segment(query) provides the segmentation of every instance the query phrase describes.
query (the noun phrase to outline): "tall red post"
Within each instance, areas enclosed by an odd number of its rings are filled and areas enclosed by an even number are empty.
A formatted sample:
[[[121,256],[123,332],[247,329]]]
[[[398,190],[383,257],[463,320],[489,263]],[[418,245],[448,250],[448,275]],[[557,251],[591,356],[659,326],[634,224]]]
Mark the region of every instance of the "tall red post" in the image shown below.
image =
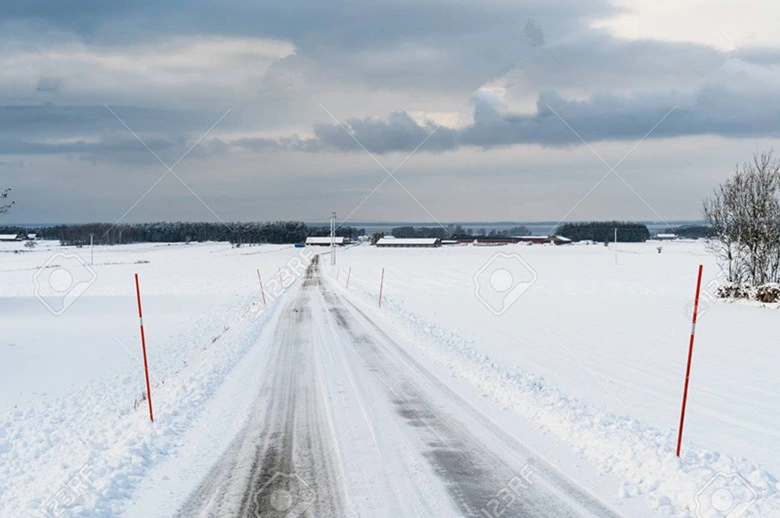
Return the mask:
[[[264,305],[268,305],[266,303],[266,297],[265,297],[263,284],[261,276],[259,269],[257,269],[257,273],[260,285],[261,292],[262,298]]]
[[[151,394],[150,387],[149,373],[146,349],[144,328],[142,312],[141,300],[138,273],[135,273],[135,281],[140,328],[140,333],[142,344],[145,377],[146,381],[147,395],[150,419],[153,423],[154,420]]]
[[[383,285],[384,275],[385,270],[383,267],[382,270],[380,284],[379,298],[378,305],[380,309],[381,307],[383,289]]]
[[[699,299],[702,276],[703,265],[699,265],[695,296],[693,309],[691,335],[690,333],[688,356],[682,404],[676,453],[679,458],[680,453],[686,407],[692,358],[694,342],[695,329],[696,325]]]

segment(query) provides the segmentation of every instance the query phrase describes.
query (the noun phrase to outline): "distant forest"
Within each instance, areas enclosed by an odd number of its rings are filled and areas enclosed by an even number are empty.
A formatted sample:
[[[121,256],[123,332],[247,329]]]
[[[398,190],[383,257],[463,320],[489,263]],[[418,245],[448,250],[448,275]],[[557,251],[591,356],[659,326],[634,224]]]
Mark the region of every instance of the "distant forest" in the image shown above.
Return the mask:
[[[469,228],[465,229],[460,225],[455,225],[451,224],[446,227],[418,227],[406,226],[393,228],[391,232],[392,236],[398,238],[429,238],[452,239],[474,237],[505,237],[530,235],[530,230],[524,226],[518,226],[503,230],[491,229],[488,233],[487,229],[479,229],[475,231]]]
[[[280,222],[255,223],[209,223],[169,222],[113,225],[104,223],[47,226],[35,228],[11,226],[0,226],[0,234],[22,234],[35,233],[39,239],[59,240],[62,245],[88,246],[92,234],[95,245],[107,245],[152,242],[186,242],[225,241],[234,244],[248,244],[265,243],[280,244],[299,243],[311,236],[321,237],[329,235],[329,226],[308,226],[302,222]],[[587,240],[599,242],[612,241],[617,227],[619,242],[642,242],[652,237],[646,225],[641,223],[611,221],[613,222],[589,222],[565,223],[557,227],[554,233],[576,241]],[[391,229],[392,235],[397,238],[411,238],[434,237],[444,239],[483,237],[499,238],[531,235],[531,231],[525,226],[516,226],[505,230],[464,228],[460,225],[451,224],[444,227],[422,227],[402,226]],[[693,239],[711,237],[711,227],[704,225],[684,225],[664,230],[680,237]],[[336,230],[337,236],[353,239],[365,234],[365,228],[341,227]]]
[[[617,242],[644,242],[650,238],[650,233],[646,225],[641,223],[611,221],[606,222],[589,222],[565,223],[556,228],[555,234],[571,239],[573,241],[580,241],[587,240],[599,242],[612,241],[615,239],[615,230],[617,230]]]
[[[712,227],[708,225],[684,225],[666,229],[664,233],[673,233],[680,237],[690,239],[709,238],[715,236]]]
[[[640,223],[622,222],[587,222],[583,223],[566,223],[557,227],[554,233],[569,238],[574,241],[589,240],[602,242],[607,239],[614,240],[614,228],[618,228],[618,241],[627,242],[642,242],[650,238],[650,233],[646,225]],[[417,227],[407,226],[392,228],[392,235],[397,238],[422,238],[429,237],[457,239],[482,237],[491,238],[504,238],[531,235],[531,231],[525,226],[518,226],[503,230],[493,229],[489,231],[482,229],[473,230],[469,228],[465,229],[460,225],[450,225],[446,227]]]
[[[604,222],[585,222],[565,223],[557,227],[553,233],[576,241],[590,240],[598,242],[613,241],[615,229],[619,230],[617,238],[619,242],[643,242],[653,237],[648,228],[644,223],[613,221]],[[458,239],[482,237],[493,238],[503,238],[533,235],[531,231],[525,226],[516,226],[505,230],[464,228],[460,225],[451,224],[444,227],[422,227],[404,226],[392,228],[391,235],[397,238],[425,238]],[[711,227],[704,225],[683,225],[665,229],[663,233],[672,233],[682,238],[696,239],[710,237],[712,232]]]
[[[172,243],[177,242],[225,241],[235,244],[263,243],[284,244],[304,242],[308,236],[327,236],[330,232],[329,227],[308,226],[302,222],[230,223],[161,222],[157,223],[125,224],[112,225],[107,223],[50,226],[34,228],[7,226],[0,226],[0,234],[22,234],[35,233],[39,239],[59,240],[62,245],[73,246],[89,245],[91,235],[96,245],[107,245],[152,242]],[[354,239],[365,233],[364,229],[358,229],[351,227],[339,227],[336,232],[337,236]]]
[[[617,229],[617,242],[643,242],[649,239],[651,235],[646,225],[641,223],[612,221],[610,222],[589,222],[567,223],[561,225],[555,230],[555,234],[577,241],[589,240],[598,242],[613,241],[615,237],[615,230]],[[682,226],[667,228],[664,233],[674,234],[682,238],[694,239],[712,237],[712,228],[706,225],[682,225]]]

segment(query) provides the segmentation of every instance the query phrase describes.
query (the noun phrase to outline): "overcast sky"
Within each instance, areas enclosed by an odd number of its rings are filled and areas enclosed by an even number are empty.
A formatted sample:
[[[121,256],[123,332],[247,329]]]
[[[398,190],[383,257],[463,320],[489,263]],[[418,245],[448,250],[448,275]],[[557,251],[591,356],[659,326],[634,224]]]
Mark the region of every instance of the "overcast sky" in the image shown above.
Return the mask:
[[[780,15],[780,3],[712,0],[599,0],[469,1],[418,0],[378,2],[292,0],[285,2],[175,0],[89,1],[32,0],[0,3],[0,187],[11,187],[16,206],[0,223],[189,220],[325,220],[332,211],[358,221],[441,221],[633,219],[663,221],[700,218],[701,199],[753,153],[776,145],[780,133],[780,35],[774,26]]]

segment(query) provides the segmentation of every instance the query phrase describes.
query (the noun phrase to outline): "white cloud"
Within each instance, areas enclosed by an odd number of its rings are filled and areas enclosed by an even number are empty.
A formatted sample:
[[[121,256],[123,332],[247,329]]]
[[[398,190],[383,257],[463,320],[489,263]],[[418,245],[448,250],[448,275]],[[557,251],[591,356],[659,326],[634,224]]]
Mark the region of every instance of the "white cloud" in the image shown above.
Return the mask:
[[[743,46],[780,46],[780,34],[776,29],[776,23],[780,15],[780,4],[772,1],[759,1],[739,2],[731,0],[617,0],[616,4],[626,10],[621,14],[594,22],[592,27],[609,29],[616,36],[632,40],[649,39],[664,41],[689,42],[713,46],[727,53]]]
[[[16,97],[32,102],[54,99],[60,104],[74,103],[79,104],[144,104],[174,106],[197,102],[239,102],[256,99],[259,81],[273,63],[296,52],[293,44],[267,39],[216,37],[175,37],[153,43],[103,47],[84,43],[74,38],[35,43],[10,41],[0,44],[0,67],[4,72],[0,79],[0,92],[17,92]],[[55,87],[40,88],[42,82]]]
[[[0,42],[0,154],[26,163],[24,168],[2,170],[17,193],[28,197],[15,213],[28,221],[114,219],[162,173],[155,159],[102,105],[108,103],[167,160],[174,161],[225,111],[234,110],[180,165],[188,180],[227,219],[293,218],[349,211],[386,175],[322,107],[350,128],[391,170],[439,124],[445,125],[399,170],[399,177],[440,219],[550,219],[562,214],[605,172],[603,165],[547,107],[548,103],[613,163],[675,104],[679,107],[620,168],[665,217],[697,217],[699,201],[736,162],[769,145],[780,130],[774,112],[780,104],[780,34],[773,31],[779,8],[767,3],[624,0],[621,13],[606,1],[554,0],[465,2],[315,3],[234,2],[218,5],[194,0],[185,4],[168,0],[68,5],[45,1],[1,7]],[[133,219],[204,219],[203,208],[177,182],[163,183]],[[582,206],[576,217],[652,217],[620,183],[611,179]],[[360,217],[427,219],[402,190],[390,182],[361,211]],[[288,146],[273,146],[277,138],[288,138]]]

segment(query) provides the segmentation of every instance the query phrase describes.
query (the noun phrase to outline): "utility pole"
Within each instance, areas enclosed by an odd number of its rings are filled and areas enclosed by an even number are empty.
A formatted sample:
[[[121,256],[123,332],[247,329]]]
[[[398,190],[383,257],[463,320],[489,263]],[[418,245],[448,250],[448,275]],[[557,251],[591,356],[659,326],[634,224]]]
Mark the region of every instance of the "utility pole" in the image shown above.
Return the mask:
[[[614,231],[614,235],[615,255],[615,264],[619,263],[618,262],[617,235],[617,228],[615,228]]]
[[[335,227],[336,216],[336,212],[332,212],[330,220],[330,228],[331,250],[331,265],[336,265],[336,252],[335,235],[336,225]]]
[[[94,266],[94,252],[93,235],[91,232],[90,237],[91,258],[91,265]]]

